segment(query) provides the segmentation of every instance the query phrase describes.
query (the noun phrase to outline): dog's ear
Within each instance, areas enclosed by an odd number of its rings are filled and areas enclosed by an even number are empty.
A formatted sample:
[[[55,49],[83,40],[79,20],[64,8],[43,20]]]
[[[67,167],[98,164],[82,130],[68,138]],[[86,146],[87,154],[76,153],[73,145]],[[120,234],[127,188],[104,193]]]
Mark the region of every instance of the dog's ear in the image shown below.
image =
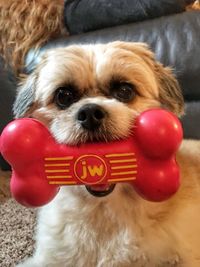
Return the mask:
[[[173,74],[171,69],[167,67],[163,67],[162,64],[156,63],[155,70],[157,76],[159,87],[159,99],[161,103],[162,106],[168,109],[176,114],[176,115],[181,116],[184,112],[184,101],[181,89],[177,80]]]
[[[27,116],[29,116],[30,110],[34,103],[34,97],[36,78],[33,72],[24,82],[23,81],[19,87],[18,93],[13,106],[13,111],[15,118],[19,118]]]

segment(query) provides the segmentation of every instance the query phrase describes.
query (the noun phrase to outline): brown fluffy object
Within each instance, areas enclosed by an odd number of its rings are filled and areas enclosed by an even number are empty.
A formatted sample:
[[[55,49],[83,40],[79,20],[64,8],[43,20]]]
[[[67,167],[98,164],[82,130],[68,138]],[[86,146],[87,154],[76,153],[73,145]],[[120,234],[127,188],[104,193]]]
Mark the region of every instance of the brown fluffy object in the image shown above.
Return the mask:
[[[26,55],[30,48],[38,48],[49,40],[60,36],[64,34],[68,34],[64,31],[63,20],[63,16],[64,0],[0,0],[0,53],[9,65],[11,65],[16,73],[19,74],[23,67],[24,63],[24,59]]]
[[[193,4],[192,4],[187,7],[187,10],[200,10],[200,0],[195,1]]]

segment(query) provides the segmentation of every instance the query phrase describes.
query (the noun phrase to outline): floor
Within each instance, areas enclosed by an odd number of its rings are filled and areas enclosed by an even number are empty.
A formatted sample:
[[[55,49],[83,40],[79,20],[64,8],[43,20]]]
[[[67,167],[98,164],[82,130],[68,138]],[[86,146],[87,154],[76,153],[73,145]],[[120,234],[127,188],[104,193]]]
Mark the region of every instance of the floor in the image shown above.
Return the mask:
[[[34,243],[33,236],[36,219],[36,209],[29,209],[21,206],[12,198],[9,190],[10,172],[2,172],[0,169],[0,267],[15,267],[16,263],[20,262],[25,258],[31,255],[33,251]]]

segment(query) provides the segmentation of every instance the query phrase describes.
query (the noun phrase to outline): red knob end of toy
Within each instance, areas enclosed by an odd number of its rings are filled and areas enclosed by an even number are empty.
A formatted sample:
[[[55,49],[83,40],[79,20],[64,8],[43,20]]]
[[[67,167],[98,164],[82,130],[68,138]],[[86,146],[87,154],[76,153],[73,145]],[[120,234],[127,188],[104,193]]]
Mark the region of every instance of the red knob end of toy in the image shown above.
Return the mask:
[[[141,172],[138,176],[133,185],[135,189],[138,193],[140,195],[144,198],[148,200],[157,202],[159,201],[163,201],[168,199],[172,196],[178,191],[180,184],[180,176],[179,169],[177,166],[176,160],[172,159],[171,161],[167,162],[160,162],[160,160],[158,160],[158,162],[151,163],[151,165],[148,169],[147,165]]]
[[[145,199],[153,201],[162,201],[167,199],[177,192],[180,185],[180,178],[179,169],[176,162],[175,155],[181,143],[183,135],[181,123],[175,115],[168,111],[160,109],[154,109],[143,112],[136,120],[135,127],[135,136],[139,145],[144,154],[151,160],[141,165],[145,166],[141,170],[133,184],[136,191]]]
[[[175,154],[179,147],[181,143],[183,137],[183,133],[181,124],[177,117],[172,113],[168,111],[160,109],[154,109],[147,111],[143,112],[137,119],[135,125],[135,135],[141,148],[145,154],[149,156],[158,158],[163,159],[167,158]]]
[[[59,187],[51,185],[52,186],[49,185],[45,179],[41,179],[37,176],[33,176],[33,174],[28,180],[27,177],[23,177],[22,175],[19,176],[15,173],[14,177],[12,177],[10,185],[11,193],[12,191],[12,196],[21,204],[27,207],[39,207],[48,204],[55,197],[59,190]]]
[[[4,158],[14,167],[23,164],[25,167],[27,162],[30,162],[30,156],[35,160],[40,157],[41,151],[43,148],[43,141],[45,140],[46,136],[47,129],[43,125],[37,121],[33,119],[23,118],[24,119],[15,120],[8,124],[2,132],[0,146],[0,150]],[[25,152],[27,153],[22,153],[22,151]]]
[[[7,125],[2,133],[0,141],[0,150],[5,159],[10,163],[13,169],[12,177],[10,186],[11,192],[13,197],[21,204],[28,207],[38,207],[44,205],[48,203],[55,197],[59,190],[59,187],[54,185],[49,185],[44,173],[42,171],[38,166],[37,162],[41,161],[41,156],[45,147],[44,146],[44,142],[49,136],[49,148],[54,142],[53,138],[49,134],[47,129],[39,122],[35,120],[31,119],[24,118],[24,119],[15,120]],[[32,164],[37,166],[33,171],[32,165]]]

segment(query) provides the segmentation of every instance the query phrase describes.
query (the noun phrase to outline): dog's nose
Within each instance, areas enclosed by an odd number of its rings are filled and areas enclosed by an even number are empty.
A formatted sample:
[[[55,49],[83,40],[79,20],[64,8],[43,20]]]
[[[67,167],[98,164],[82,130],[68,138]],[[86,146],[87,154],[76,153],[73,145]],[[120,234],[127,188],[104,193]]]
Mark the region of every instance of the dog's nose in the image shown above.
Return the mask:
[[[78,114],[77,118],[80,123],[82,126],[84,128],[88,130],[93,131],[97,129],[101,124],[106,115],[106,113],[104,109],[100,106],[96,104],[87,104],[80,108],[79,112],[78,110]]]

